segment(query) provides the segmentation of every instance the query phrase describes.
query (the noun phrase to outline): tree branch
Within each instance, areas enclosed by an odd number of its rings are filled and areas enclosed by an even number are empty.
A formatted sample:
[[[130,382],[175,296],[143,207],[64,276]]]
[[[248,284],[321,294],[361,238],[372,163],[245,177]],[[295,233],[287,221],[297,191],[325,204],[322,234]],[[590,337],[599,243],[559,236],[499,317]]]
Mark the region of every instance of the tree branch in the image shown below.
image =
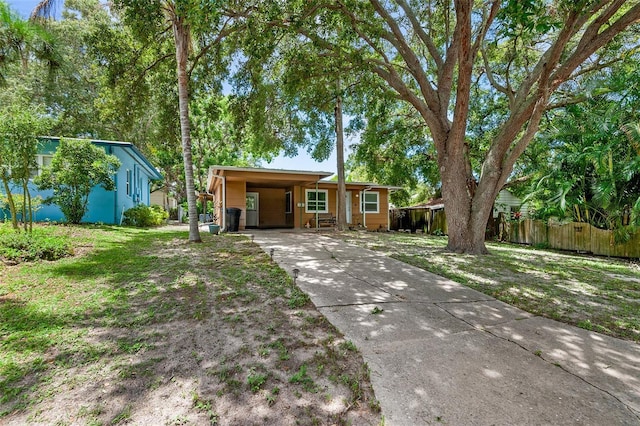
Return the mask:
[[[472,35],[472,9],[473,1],[469,0],[455,0],[455,7],[457,20],[454,38],[459,39],[458,56],[458,73],[455,104],[453,114],[453,122],[458,124],[452,127],[448,140],[455,141],[463,141],[467,126],[466,125],[469,109],[469,104],[473,66],[473,55],[471,43]],[[460,143],[451,146],[447,146],[447,152],[451,149],[459,149],[463,148]]]
[[[484,46],[482,46],[481,56],[482,56],[484,64],[484,69],[488,79],[490,83],[495,89],[504,94],[509,98],[509,103],[511,107],[514,104],[515,100],[513,92],[506,87],[498,83],[495,79],[488,60]]]
[[[534,174],[531,174],[523,176],[511,180],[510,181],[505,183],[501,188],[501,190],[508,189],[517,185],[528,181],[532,179],[532,178],[536,176]]]
[[[432,111],[440,111],[440,103],[437,94],[426,75],[418,57],[408,44],[397,22],[381,4],[379,0],[370,0],[370,1],[378,15],[382,17],[391,30],[395,39],[399,44],[398,52],[403,58],[409,69],[419,86],[425,100]]]
[[[539,124],[541,120],[542,116],[545,111],[545,107],[547,99],[542,96],[536,103],[530,118],[525,132],[518,141],[513,144],[511,150],[507,153],[503,162],[502,172],[498,181],[498,188],[502,187],[505,183],[512,171],[515,163],[525,150],[539,129]]]
[[[556,66],[562,55],[567,44],[577,31],[578,26],[576,25],[579,21],[577,13],[571,12],[567,18],[564,26],[556,39],[540,58],[527,78],[523,82],[516,95],[516,99],[521,99],[523,100],[527,98],[534,84],[538,83],[545,82],[544,75],[549,75]]]
[[[191,61],[191,65],[187,72],[190,77],[194,69],[199,61],[212,47],[217,45],[226,37],[230,35],[239,30],[246,28],[246,24],[242,24],[236,25],[229,27],[226,25],[230,22],[232,18],[230,18],[224,23],[222,28],[214,40],[207,45],[203,47],[200,51]]]
[[[407,3],[405,0],[396,0],[409,19],[415,32],[427,48],[431,57],[432,57],[435,62],[438,69],[442,68],[444,64],[443,58],[438,51],[431,37],[424,31],[413,10]]]
[[[497,15],[500,8],[500,0],[493,0],[490,11],[488,15],[484,20],[472,48],[473,52],[473,56],[475,59],[489,28]]]
[[[563,108],[570,105],[576,105],[582,103],[588,99],[586,95],[580,95],[574,97],[565,99],[565,100],[552,103],[548,104],[545,109],[547,112],[554,109]]]
[[[560,68],[555,71],[552,76],[551,88],[555,89],[563,82],[567,80],[574,70],[578,68],[589,56],[612,40],[618,34],[628,27],[640,21],[640,3],[635,5],[614,22],[601,31],[601,27],[608,22],[608,18],[614,14],[624,4],[624,0],[618,0],[613,3],[603,12],[602,16],[599,17],[588,26],[574,51],[563,64]]]

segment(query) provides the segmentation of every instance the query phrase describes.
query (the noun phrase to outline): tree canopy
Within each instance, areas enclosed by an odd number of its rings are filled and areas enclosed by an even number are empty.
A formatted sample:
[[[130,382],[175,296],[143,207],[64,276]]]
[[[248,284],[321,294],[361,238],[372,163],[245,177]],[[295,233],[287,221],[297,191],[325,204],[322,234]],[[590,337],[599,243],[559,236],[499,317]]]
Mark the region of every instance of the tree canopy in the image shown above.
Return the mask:
[[[533,168],[545,168],[549,146],[537,143],[536,134],[551,128],[552,120],[592,120],[599,115],[579,115],[580,104],[589,101],[585,88],[623,62],[637,64],[639,3],[619,0],[490,0],[482,3],[469,0],[372,0],[251,2],[147,1],[119,0],[108,6],[96,0],[67,0],[61,22],[47,24],[56,38],[64,41],[65,70],[49,85],[40,73],[25,74],[33,97],[46,103],[49,113],[58,119],[59,132],[131,140],[162,168],[167,182],[186,198],[202,186],[204,173],[210,162],[249,163],[283,152],[293,154],[301,147],[310,150],[316,158],[325,158],[335,146],[335,100],[340,99],[359,142],[348,164],[371,178],[390,184],[421,188],[430,193],[440,191],[446,203],[450,250],[484,254],[484,231],[498,190],[515,178],[537,176]],[[580,144],[593,144],[592,140],[582,138]]]
[[[588,222],[600,228],[622,230],[624,226],[640,226],[640,88],[640,75],[635,61],[627,60],[616,65],[609,74],[603,75],[591,82],[584,92],[586,100],[580,103],[569,105],[550,116],[533,148],[539,155],[537,161],[530,164],[528,171],[532,176],[530,185],[522,190],[536,210],[537,217],[545,219],[552,217]]]
[[[636,34],[625,31],[640,19],[640,4],[629,1],[500,1],[476,2],[469,0],[441,1],[383,1],[299,2],[292,1],[272,6],[271,13],[279,12],[281,31],[294,31],[301,37],[341,62],[372,73],[380,79],[391,96],[410,105],[428,131],[440,175],[449,231],[448,249],[462,252],[485,253],[484,234],[495,196],[511,176],[515,164],[535,136],[545,112],[571,102],[578,95],[573,89],[580,80],[615,63],[622,48],[633,49],[637,44]],[[469,122],[473,88],[477,84],[505,106],[504,113],[496,122],[490,138],[477,140],[469,136]],[[472,153],[478,153],[481,164],[478,170],[473,170]]]

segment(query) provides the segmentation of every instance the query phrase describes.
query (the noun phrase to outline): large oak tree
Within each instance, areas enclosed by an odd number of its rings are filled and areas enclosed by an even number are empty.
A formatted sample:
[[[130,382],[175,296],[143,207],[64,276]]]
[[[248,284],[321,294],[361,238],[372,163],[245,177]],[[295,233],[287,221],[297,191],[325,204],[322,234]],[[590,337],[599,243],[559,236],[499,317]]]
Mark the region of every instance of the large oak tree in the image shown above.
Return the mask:
[[[289,16],[285,18],[285,26],[294,30],[307,40],[341,60],[369,70],[385,82],[397,98],[411,105],[429,129],[441,178],[449,231],[448,248],[457,252],[486,253],[484,241],[485,229],[496,195],[510,177],[515,163],[533,139],[544,113],[550,109],[576,101],[572,89],[574,82],[613,63],[626,50],[636,46],[637,40],[623,37],[626,30],[640,20],[640,4],[634,1],[612,0],[529,0],[525,1],[507,0],[476,1],[470,0],[372,0],[366,1],[341,0],[337,1],[289,2]],[[468,133],[468,122],[473,84],[481,84],[497,98],[503,98],[509,109],[497,126],[487,147],[477,147]],[[336,26],[346,28],[339,43],[327,36],[327,27]],[[482,158],[481,168],[474,173],[470,158],[471,150],[479,151]]]

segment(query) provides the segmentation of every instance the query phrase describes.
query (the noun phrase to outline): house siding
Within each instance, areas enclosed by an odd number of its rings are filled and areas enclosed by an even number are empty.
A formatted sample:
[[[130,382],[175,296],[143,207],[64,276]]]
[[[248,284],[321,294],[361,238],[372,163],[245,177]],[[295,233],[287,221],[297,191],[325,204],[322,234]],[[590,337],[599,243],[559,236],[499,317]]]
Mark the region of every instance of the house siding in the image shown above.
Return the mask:
[[[263,169],[254,169],[219,166],[211,166],[207,190],[213,194],[218,214],[217,223],[222,225],[222,208],[241,208],[239,230],[245,229],[246,221],[246,192],[254,192],[259,194],[258,228],[304,228],[307,223],[312,224],[316,213],[307,212],[306,199],[306,192],[316,188],[327,191],[327,211],[333,215],[337,216],[337,185],[333,182],[321,181],[330,173],[322,172],[288,171]],[[372,185],[375,189],[370,191],[379,193],[378,213],[366,213],[366,227],[371,230],[388,229],[389,223],[388,188],[366,183],[347,183],[347,191],[352,192],[351,203],[352,219],[350,224],[355,226],[365,224],[359,206],[361,191]],[[291,193],[292,212],[287,214],[285,202],[287,192]],[[223,191],[226,199],[223,204]]]
[[[122,213],[138,204],[150,205],[150,183],[151,177],[146,170],[142,167],[134,156],[126,149],[119,147],[107,147],[107,151],[111,148],[111,153],[117,157],[121,162],[121,166],[115,176],[116,183],[116,187],[115,191],[111,191],[111,198],[107,199],[104,193],[103,195],[104,206],[110,202],[114,206],[112,215],[114,215],[112,222],[107,222],[104,220],[98,220],[106,223],[120,223]],[[131,170],[130,194],[127,194],[126,184],[127,180],[127,170]]]
[[[528,217],[528,207],[527,202],[523,204],[521,200],[510,192],[506,190],[501,190],[496,198],[494,205],[493,213],[493,217],[496,218],[498,217],[499,213],[511,214],[511,207],[518,208],[520,213],[522,217]]]
[[[244,231],[246,220],[246,181],[243,180],[239,181],[228,181],[226,191],[226,208],[238,208],[242,210],[239,223],[239,229]]]
[[[160,175],[153,176],[141,162],[133,152],[129,145],[119,145],[123,143],[111,143],[107,141],[93,141],[95,145],[101,147],[108,154],[112,154],[120,160],[121,165],[114,175],[115,190],[108,191],[98,185],[94,186],[89,195],[87,211],[81,222],[90,223],[120,224],[123,211],[140,204],[150,205],[150,181]],[[63,213],[56,204],[42,205],[34,214],[34,221],[52,221],[59,222],[65,220]],[[56,151],[59,144],[59,139],[41,139],[38,146],[38,155],[53,155]],[[28,187],[32,197],[40,196],[45,199],[53,195],[53,190],[39,191],[31,181]],[[127,196],[126,189],[127,170],[132,170],[131,194]],[[12,191],[21,192],[16,188],[12,188]],[[8,217],[6,211],[4,217]]]
[[[352,219],[350,225],[355,226],[364,226],[366,221],[366,228],[370,230],[388,229],[389,219],[388,210],[389,206],[388,201],[388,190],[385,188],[377,188],[369,192],[379,192],[379,208],[378,213],[367,213],[365,218],[360,210],[360,201],[361,193],[366,187],[347,185],[347,191],[352,193],[351,202]],[[337,217],[337,187],[324,184],[319,184],[317,189],[328,190],[328,211],[335,217]],[[307,223],[313,224],[315,220],[315,213],[305,213],[305,208],[301,206],[300,210],[303,222],[303,226]],[[302,192],[302,203],[306,201],[304,188]],[[306,189],[316,189],[315,188],[305,188]]]
[[[246,192],[254,192],[259,194],[259,209],[258,213],[259,227],[271,228],[280,227],[287,227],[287,220],[285,212],[285,189],[279,188],[254,188],[248,187]]]

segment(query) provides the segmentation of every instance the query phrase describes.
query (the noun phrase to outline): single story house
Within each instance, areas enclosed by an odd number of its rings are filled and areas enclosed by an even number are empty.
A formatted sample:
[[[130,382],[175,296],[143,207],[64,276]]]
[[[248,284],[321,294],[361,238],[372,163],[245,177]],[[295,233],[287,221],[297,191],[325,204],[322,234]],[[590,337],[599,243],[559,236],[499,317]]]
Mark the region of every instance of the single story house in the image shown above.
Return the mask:
[[[444,200],[441,198],[437,198],[425,203],[412,206],[394,209],[391,213],[392,220],[391,229],[396,230],[410,230],[413,232],[420,230],[430,234],[446,234],[447,230],[446,215],[444,209]],[[528,205],[508,191],[503,189],[499,193],[494,204],[492,218],[490,218],[488,228],[492,229],[497,226],[496,220],[502,212],[505,218],[513,219],[514,220],[528,217]]]
[[[151,191],[150,196],[150,205],[157,205],[162,207],[168,211],[172,209],[177,209],[178,205],[177,199],[170,194],[167,186],[162,186]]]
[[[106,153],[116,156],[122,164],[114,176],[116,187],[114,191],[107,191],[98,185],[93,188],[89,196],[87,212],[83,218],[83,222],[91,223],[120,224],[124,211],[139,204],[150,205],[150,181],[162,179],[161,175],[156,169],[132,143],[115,141],[91,140],[93,144],[104,149]],[[39,175],[44,167],[50,165],[61,138],[57,137],[42,137],[39,144],[37,158],[38,170],[33,172],[34,176]],[[64,216],[57,205],[41,205],[38,210],[34,212],[34,221],[64,221]],[[32,182],[29,187],[32,198],[39,196],[45,199],[53,194],[53,190],[39,191]],[[9,212],[1,212],[5,217],[9,218]],[[21,193],[17,188],[15,193]]]
[[[522,202],[522,200],[511,193],[510,191],[503,189],[498,194],[494,203],[493,212],[493,218],[498,218],[499,214],[503,213],[511,219],[528,218],[528,204]]]
[[[334,173],[326,172],[234,167],[230,166],[210,166],[207,185],[208,193],[213,194],[216,220],[223,228],[227,228],[225,211],[231,208],[240,209],[239,230],[254,228],[316,228],[327,224],[331,225],[337,214],[337,205],[339,201],[337,193],[337,182],[325,180]],[[346,218],[349,225],[364,227],[371,230],[389,229],[389,193],[401,188],[365,182],[346,182]]]
[[[427,202],[408,207],[392,209],[391,214],[392,222],[391,229],[396,230],[410,230],[415,233],[418,230],[430,234],[446,234],[447,230],[446,217],[444,211],[444,202],[442,198],[436,198]]]

